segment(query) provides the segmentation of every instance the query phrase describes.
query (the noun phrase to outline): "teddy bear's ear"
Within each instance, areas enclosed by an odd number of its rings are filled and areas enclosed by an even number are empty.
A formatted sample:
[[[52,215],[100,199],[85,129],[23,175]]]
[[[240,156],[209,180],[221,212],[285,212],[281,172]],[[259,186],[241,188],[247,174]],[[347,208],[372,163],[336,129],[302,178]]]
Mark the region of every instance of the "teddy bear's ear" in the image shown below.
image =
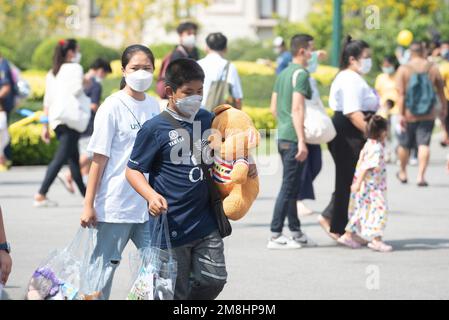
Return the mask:
[[[214,112],[216,116],[223,112],[228,110],[233,108],[231,107],[233,106],[227,105],[221,105],[217,107],[212,111]]]

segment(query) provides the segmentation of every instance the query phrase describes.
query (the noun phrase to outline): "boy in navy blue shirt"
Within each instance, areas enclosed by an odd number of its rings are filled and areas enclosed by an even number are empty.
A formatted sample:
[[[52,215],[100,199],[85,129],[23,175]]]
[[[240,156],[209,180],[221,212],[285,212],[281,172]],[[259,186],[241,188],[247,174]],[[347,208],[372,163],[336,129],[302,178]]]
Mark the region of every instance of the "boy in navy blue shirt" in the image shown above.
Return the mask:
[[[223,289],[227,279],[227,274],[224,255],[224,245],[219,233],[217,224],[210,201],[207,183],[194,155],[190,151],[189,143],[164,116],[159,115],[144,124],[137,137],[126,174],[128,180],[132,187],[148,201],[150,214],[155,217],[167,213],[171,241],[178,263],[178,271],[175,292],[175,300],[208,300],[215,299]],[[200,108],[203,94],[204,72],[194,60],[180,58],[169,65],[166,74],[166,91],[169,101],[166,111],[177,120],[197,146],[202,145],[203,161],[210,161],[212,157],[207,141],[207,131],[211,128],[213,114]],[[151,175],[149,183],[143,175],[147,173]]]

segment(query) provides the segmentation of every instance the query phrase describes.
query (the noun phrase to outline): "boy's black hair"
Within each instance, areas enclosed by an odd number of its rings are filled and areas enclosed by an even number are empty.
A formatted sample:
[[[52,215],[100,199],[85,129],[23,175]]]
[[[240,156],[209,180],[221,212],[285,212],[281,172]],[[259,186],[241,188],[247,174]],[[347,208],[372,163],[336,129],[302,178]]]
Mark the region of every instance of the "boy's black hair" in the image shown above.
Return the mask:
[[[190,22],[183,22],[185,23],[181,23],[177,28],[177,33],[180,35],[186,31],[192,30],[196,32],[197,32],[199,27],[198,26],[196,23]]]
[[[226,50],[228,41],[227,37],[221,33],[212,33],[207,36],[206,41],[207,45],[211,50],[220,52]]]
[[[90,66],[90,69],[97,70],[101,69],[105,71],[107,73],[112,73],[112,69],[110,63],[107,61],[101,58],[97,58]]]
[[[376,140],[380,139],[382,133],[388,130],[388,121],[381,116],[377,115],[369,115],[365,117],[365,121],[368,122],[367,131],[367,138],[371,139]]]
[[[307,34],[296,34],[291,40],[291,52],[293,56],[297,55],[300,49],[306,49],[309,47],[309,43],[315,39],[311,36]]]
[[[165,84],[170,87],[175,91],[182,86],[187,83],[198,80],[204,82],[205,76],[203,69],[201,67],[195,60],[183,58],[184,59],[178,59],[170,63],[166,71],[165,80]]]

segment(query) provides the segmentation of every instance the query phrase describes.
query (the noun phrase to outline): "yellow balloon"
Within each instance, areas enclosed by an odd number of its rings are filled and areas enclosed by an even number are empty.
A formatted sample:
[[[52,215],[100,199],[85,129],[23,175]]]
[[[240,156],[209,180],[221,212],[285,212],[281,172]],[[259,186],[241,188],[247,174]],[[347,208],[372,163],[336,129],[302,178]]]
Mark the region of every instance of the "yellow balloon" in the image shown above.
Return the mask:
[[[414,37],[412,32],[408,30],[402,30],[399,34],[397,40],[397,41],[400,46],[406,47],[410,46],[413,41],[413,39]]]

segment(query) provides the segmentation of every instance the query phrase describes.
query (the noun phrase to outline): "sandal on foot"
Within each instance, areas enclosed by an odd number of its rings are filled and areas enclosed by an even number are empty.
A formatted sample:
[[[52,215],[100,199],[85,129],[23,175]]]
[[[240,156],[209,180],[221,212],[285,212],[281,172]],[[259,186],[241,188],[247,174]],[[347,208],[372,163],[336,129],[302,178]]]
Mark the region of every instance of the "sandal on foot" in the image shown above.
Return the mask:
[[[60,173],[57,175],[57,179],[62,183],[65,188],[69,193],[73,194],[75,193],[75,189],[74,189],[73,185],[68,182],[65,177],[62,173]]]
[[[330,227],[328,222],[321,214],[318,218],[318,221],[320,225],[325,232],[332,240],[337,241],[339,238],[341,236],[330,232]]]
[[[343,236],[336,241],[340,244],[343,245],[352,249],[359,249],[362,247],[361,244],[356,241],[352,239],[348,239],[347,237]]]
[[[429,187],[429,184],[427,182],[423,181],[418,183],[418,187]]]
[[[369,248],[375,251],[384,253],[391,252],[393,251],[393,247],[382,242],[370,242],[368,245]]]
[[[396,175],[397,179],[403,184],[407,184],[408,183],[408,179],[401,179],[399,171]]]

